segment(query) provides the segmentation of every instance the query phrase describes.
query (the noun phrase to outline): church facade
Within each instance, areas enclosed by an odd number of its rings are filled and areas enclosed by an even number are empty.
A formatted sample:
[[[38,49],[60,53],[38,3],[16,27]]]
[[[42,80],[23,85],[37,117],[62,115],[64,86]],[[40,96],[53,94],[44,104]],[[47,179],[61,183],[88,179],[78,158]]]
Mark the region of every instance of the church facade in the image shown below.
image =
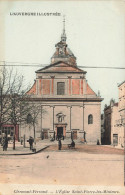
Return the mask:
[[[66,40],[65,26],[63,32],[61,36],[61,41],[55,45],[56,49],[54,54],[51,59],[51,63],[50,65],[36,71],[36,79],[33,86],[28,92],[32,97],[34,104],[40,103],[41,108],[41,112],[38,118],[38,122],[36,126],[36,138],[51,139],[54,135],[57,136],[60,134],[63,135],[65,139],[71,139],[72,135],[74,140],[76,139],[81,140],[90,143],[97,144],[97,141],[101,142],[101,102],[103,99],[92,90],[88,83],[86,79],[86,73],[87,72],[77,67],[76,58],[72,52],[68,47]],[[25,131],[28,132],[28,124],[25,128],[27,128]],[[42,110],[47,112],[43,114]]]

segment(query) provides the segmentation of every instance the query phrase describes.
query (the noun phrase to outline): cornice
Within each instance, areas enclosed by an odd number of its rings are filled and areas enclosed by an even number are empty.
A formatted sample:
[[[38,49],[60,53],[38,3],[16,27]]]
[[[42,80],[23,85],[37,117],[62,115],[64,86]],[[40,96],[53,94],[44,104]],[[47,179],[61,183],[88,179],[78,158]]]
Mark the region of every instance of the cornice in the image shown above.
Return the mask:
[[[65,102],[70,101],[75,102],[79,101],[84,102],[99,102],[103,101],[104,98],[35,98],[37,97],[28,99],[28,101],[37,101],[35,102],[40,101],[48,101],[46,102],[53,101],[53,102],[57,101],[61,102],[62,101],[67,101]]]

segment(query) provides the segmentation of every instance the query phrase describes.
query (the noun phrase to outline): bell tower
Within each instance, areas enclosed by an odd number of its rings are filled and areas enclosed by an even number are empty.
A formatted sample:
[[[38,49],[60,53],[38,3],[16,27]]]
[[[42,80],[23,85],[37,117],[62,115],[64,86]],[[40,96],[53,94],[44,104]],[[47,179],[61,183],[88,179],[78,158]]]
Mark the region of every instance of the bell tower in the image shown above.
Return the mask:
[[[70,65],[76,66],[76,58],[72,52],[67,46],[69,46],[66,43],[66,38],[67,40],[65,29],[65,16],[63,19],[63,31],[61,35],[61,41],[59,42],[55,45],[56,49],[56,51],[52,57],[51,60],[51,64],[53,64],[59,61],[63,61],[69,64]]]

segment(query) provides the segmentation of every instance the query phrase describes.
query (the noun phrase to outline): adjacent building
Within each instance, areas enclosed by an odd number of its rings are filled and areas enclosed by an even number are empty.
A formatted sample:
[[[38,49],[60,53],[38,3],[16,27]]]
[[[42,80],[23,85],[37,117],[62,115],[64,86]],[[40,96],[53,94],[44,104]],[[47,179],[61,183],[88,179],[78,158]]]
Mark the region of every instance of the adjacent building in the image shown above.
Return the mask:
[[[105,107],[104,112],[104,118],[105,116],[104,125],[104,139],[103,137],[104,144],[110,144],[114,146],[124,147],[124,140],[125,122],[125,81],[118,85],[119,95],[119,102],[115,103],[116,102],[112,99],[110,102],[110,105]]]
[[[119,115],[119,120],[118,120],[116,125],[119,127],[119,138],[118,142],[120,146],[121,144],[122,148],[124,146],[125,132],[125,81],[122,82],[122,83],[118,85],[119,95],[119,104],[118,109],[119,113],[120,117]]]
[[[101,144],[104,144],[104,135],[105,131],[104,126],[104,114],[101,114]]]
[[[111,143],[111,101],[109,106],[105,105],[104,112],[104,133],[103,140],[103,144],[108,145],[112,144]]]

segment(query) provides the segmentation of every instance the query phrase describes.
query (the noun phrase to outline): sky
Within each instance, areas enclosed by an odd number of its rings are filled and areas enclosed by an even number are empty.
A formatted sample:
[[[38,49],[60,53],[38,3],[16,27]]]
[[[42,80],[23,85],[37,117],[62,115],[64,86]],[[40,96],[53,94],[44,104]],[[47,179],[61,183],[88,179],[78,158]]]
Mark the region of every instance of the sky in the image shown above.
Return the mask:
[[[87,71],[86,78],[92,89],[97,93],[99,89],[102,98],[104,98],[102,105],[102,112],[105,104],[109,104],[111,97],[117,101],[118,101],[118,84],[125,80],[125,70],[117,69],[101,69],[99,68],[93,69],[88,66],[105,67],[125,67],[125,44],[124,11],[125,6],[123,1],[96,1],[92,0],[90,1],[6,1],[0,2],[1,6],[0,13],[1,19],[0,20],[1,28],[0,37],[1,43],[0,50],[1,52],[0,57],[0,61],[5,61],[5,64],[11,65],[12,64],[24,64],[28,63],[29,67],[22,67],[18,66],[14,68],[21,74],[23,74],[27,85],[32,85],[34,82],[36,69],[37,70],[41,68],[36,66],[38,65],[30,66],[34,63],[43,64],[43,65],[50,64],[51,57],[55,51],[55,44],[60,41],[63,25],[63,15],[65,15],[66,21],[66,28],[67,42],[68,46],[77,58],[77,66],[87,66],[83,70]],[[14,16],[13,13],[20,13],[18,12],[49,13],[59,12],[61,16]]]

